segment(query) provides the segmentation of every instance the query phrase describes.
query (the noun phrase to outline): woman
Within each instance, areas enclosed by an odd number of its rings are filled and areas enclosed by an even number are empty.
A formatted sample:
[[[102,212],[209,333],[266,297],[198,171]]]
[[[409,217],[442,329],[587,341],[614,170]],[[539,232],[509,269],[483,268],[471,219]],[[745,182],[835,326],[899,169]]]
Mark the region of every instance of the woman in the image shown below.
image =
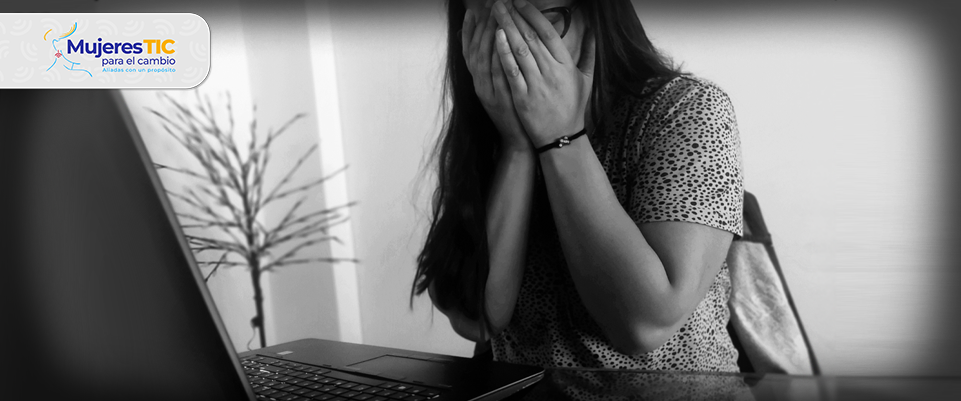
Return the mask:
[[[630,1],[519,0],[513,3],[451,0],[448,5],[449,23],[447,73],[445,91],[450,100],[445,128],[437,148],[438,180],[431,226],[420,258],[413,292],[427,292],[458,334],[477,343],[490,342],[495,359],[531,365],[702,371],[737,371],[737,354],[725,329],[729,314],[726,304],[730,284],[724,260],[733,235],[741,235],[742,185],[739,142],[733,108],[726,94],[707,81],[682,74],[667,65],[649,42]]]

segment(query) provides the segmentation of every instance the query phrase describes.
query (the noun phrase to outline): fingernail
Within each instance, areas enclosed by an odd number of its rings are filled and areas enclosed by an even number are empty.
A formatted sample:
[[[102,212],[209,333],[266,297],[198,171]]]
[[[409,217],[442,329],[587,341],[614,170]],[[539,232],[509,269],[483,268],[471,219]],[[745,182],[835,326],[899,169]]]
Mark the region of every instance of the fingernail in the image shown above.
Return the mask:
[[[464,20],[464,24],[465,24],[470,21],[473,16],[473,13],[471,9],[468,9],[465,14]]]
[[[499,13],[507,14],[507,9],[503,2],[499,1],[498,1],[494,4],[494,9]]]
[[[503,29],[498,29],[496,32],[496,36],[498,40],[502,40],[506,42],[506,34]]]
[[[515,0],[514,3],[514,4],[517,8],[521,8],[526,6],[528,4],[526,0]]]

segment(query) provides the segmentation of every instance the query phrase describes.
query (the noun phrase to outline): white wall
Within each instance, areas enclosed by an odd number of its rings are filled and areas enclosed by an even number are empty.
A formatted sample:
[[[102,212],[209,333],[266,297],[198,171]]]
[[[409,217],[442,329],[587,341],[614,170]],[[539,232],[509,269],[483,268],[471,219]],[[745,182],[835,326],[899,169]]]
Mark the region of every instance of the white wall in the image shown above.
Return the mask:
[[[650,6],[638,1],[635,5],[651,38],[691,72],[716,82],[731,95],[738,115],[743,146],[746,188],[758,197],[790,285],[825,374],[943,374],[930,344],[945,344],[934,325],[943,271],[935,258],[939,192],[936,183],[945,159],[938,151],[944,130],[937,80],[947,72],[938,70],[937,55],[921,22],[902,9],[825,2],[795,6],[764,6],[757,2],[717,5],[698,12],[691,4]],[[346,159],[351,165],[349,196],[362,202],[354,216],[355,247],[362,264],[360,275],[363,334],[367,343],[469,356],[472,344],[455,337],[442,314],[436,313],[432,324],[426,296],[416,300],[413,312],[406,302],[417,252],[423,240],[427,202],[422,191],[431,189],[432,181],[418,181],[424,151],[435,137],[445,30],[443,9],[439,2],[423,1],[398,4],[338,2],[333,5],[333,29]],[[409,204],[420,194],[420,204]]]
[[[361,202],[352,213],[355,252],[361,262],[358,266],[363,339],[370,344],[466,356],[471,354],[472,344],[456,336],[441,313],[432,314],[429,300],[426,296],[415,299],[413,311],[409,309],[410,286],[413,279],[415,258],[425,235],[427,202],[424,192],[432,189],[432,181],[422,175],[421,163],[438,129],[437,110],[440,98],[440,82],[444,33],[443,4],[435,1],[414,2],[331,2],[331,18],[345,157],[350,166],[347,177],[349,198]]]

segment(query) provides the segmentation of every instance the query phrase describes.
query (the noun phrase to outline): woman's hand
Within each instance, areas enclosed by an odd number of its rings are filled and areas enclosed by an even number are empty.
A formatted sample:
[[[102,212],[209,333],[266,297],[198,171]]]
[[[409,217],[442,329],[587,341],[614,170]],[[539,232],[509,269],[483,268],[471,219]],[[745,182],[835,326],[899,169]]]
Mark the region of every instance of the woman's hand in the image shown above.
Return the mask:
[[[500,0],[494,4],[494,16],[500,28],[496,32],[495,46],[519,116],[534,146],[539,147],[552,142],[561,136],[574,134],[584,128],[586,107],[593,83],[594,53],[594,40],[590,30],[584,37],[580,62],[575,64],[568,50],[551,23],[531,4],[522,0],[516,1],[512,11]]]
[[[533,148],[516,111],[507,79],[501,66],[501,61],[498,53],[493,51],[494,33],[497,24],[490,16],[490,0],[479,16],[470,9],[466,12],[462,32],[462,41],[463,55],[473,79],[476,94],[500,134],[503,149],[508,150],[530,152]]]

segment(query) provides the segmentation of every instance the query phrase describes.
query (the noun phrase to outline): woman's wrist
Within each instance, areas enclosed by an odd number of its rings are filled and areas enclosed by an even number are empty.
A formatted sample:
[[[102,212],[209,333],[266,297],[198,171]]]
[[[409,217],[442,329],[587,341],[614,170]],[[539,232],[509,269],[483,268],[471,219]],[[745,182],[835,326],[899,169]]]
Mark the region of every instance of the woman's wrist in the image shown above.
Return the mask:
[[[509,154],[533,154],[534,148],[531,142],[525,138],[526,139],[515,141],[503,141],[501,148],[501,153],[506,155]]]
[[[585,124],[583,122],[574,125],[570,128],[564,129],[555,129],[551,130],[551,133],[532,136],[533,149],[538,149],[557,142],[560,138],[573,136],[581,131],[585,128]]]
[[[570,143],[562,147],[554,148],[543,152],[535,153],[543,166],[546,163],[565,163],[564,160],[581,157],[582,153],[589,152],[593,154],[593,148],[587,135],[583,135],[569,142]]]

